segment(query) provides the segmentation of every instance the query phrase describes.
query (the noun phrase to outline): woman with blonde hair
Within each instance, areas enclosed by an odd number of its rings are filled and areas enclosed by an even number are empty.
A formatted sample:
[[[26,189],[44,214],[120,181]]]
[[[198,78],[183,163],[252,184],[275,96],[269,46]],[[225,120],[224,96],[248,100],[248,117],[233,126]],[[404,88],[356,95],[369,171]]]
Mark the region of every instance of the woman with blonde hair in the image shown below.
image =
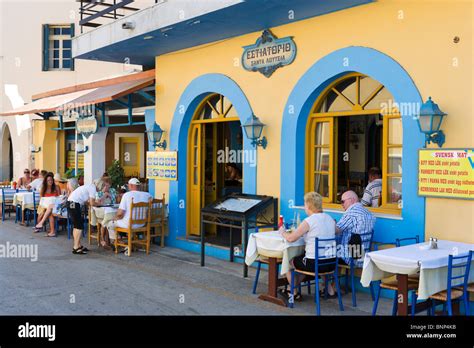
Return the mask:
[[[305,243],[305,254],[296,257],[291,260],[291,263],[294,268],[310,272],[314,272],[315,268],[315,259],[316,255],[315,246],[315,238],[328,239],[335,238],[336,225],[334,219],[330,216],[322,211],[322,197],[319,193],[313,192],[307,192],[304,197],[304,206],[307,217],[298,227],[297,230],[291,233],[285,232],[284,226],[280,230],[281,235],[289,242],[294,242],[303,236]],[[330,272],[334,270],[335,264],[330,265],[323,265],[319,266],[319,272]],[[328,262],[334,259],[335,255],[321,255],[318,251],[319,259],[323,258]],[[301,283],[304,277],[302,274],[295,277],[295,289]],[[328,292],[331,297],[335,297],[335,291],[331,283],[328,285]],[[327,247],[329,242],[320,241],[319,247]],[[289,283],[291,281],[291,270],[286,275]],[[301,294],[296,294],[293,299],[301,300]],[[285,294],[289,297],[292,295],[288,292]]]

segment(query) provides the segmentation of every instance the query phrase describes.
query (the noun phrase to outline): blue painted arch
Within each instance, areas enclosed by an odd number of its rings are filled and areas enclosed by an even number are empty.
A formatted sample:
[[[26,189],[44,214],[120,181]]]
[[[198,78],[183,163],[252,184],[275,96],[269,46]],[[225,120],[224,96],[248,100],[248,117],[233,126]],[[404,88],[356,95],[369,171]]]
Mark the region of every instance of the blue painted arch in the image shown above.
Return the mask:
[[[206,74],[196,78],[190,82],[182,94],[177,105],[173,118],[170,133],[170,143],[169,150],[178,150],[178,180],[170,182],[170,190],[169,195],[170,199],[169,222],[169,233],[168,244],[174,245],[182,245],[182,243],[176,241],[176,237],[183,237],[186,235],[187,185],[187,163],[188,135],[191,121],[199,104],[210,94],[217,93],[224,95],[231,102],[239,117],[242,125],[253,112],[245,95],[236,82],[224,75],[220,74]],[[257,166],[252,166],[248,163],[244,163],[243,168],[243,193],[256,193],[256,176]],[[243,137],[243,150],[250,151],[255,151],[255,149],[245,135]]]
[[[358,72],[369,76],[384,85],[391,93],[395,102],[404,105],[418,106],[422,104],[422,99],[418,90],[410,76],[399,63],[387,55],[372,48],[351,46],[333,52],[317,61],[299,80],[290,94],[283,115],[281,139],[285,139],[285,145],[281,149],[281,178],[295,178],[281,183],[280,204],[280,213],[288,217],[293,216],[292,203],[300,206],[303,202],[305,179],[306,126],[310,109],[319,95],[336,79],[351,72]],[[402,172],[402,196],[403,202],[401,219],[377,217],[374,240],[388,242],[398,237],[412,236],[417,234],[424,239],[425,211],[425,199],[417,195],[417,171],[418,149],[423,147],[424,141],[423,135],[419,131],[416,119],[416,107],[402,107],[403,143]],[[335,218],[339,218],[343,212],[330,212]]]

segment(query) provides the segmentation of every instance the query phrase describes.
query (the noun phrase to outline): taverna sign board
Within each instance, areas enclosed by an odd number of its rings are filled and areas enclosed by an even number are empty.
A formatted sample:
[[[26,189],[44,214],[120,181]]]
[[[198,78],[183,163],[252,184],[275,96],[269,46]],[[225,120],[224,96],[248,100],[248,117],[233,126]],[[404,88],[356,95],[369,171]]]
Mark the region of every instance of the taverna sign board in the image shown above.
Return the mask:
[[[244,46],[244,51],[242,57],[242,64],[245,70],[262,73],[265,77],[270,77],[277,68],[291,64],[294,60],[296,55],[296,45],[292,38],[293,37],[278,38],[273,35],[269,29],[263,31],[262,35],[257,40],[255,44]]]

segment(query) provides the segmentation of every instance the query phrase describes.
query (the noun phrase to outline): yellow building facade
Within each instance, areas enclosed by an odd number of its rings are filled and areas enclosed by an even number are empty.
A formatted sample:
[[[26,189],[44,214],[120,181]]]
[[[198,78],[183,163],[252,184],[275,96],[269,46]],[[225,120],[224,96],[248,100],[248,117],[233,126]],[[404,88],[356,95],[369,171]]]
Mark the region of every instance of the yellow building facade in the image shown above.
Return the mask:
[[[170,150],[178,150],[178,182],[156,181],[155,192],[165,192],[170,199],[170,235],[178,239],[189,235],[189,194],[183,193],[190,181],[190,125],[186,118],[188,113],[195,115],[210,94],[221,94],[232,103],[236,111],[246,111],[245,107],[237,107],[236,95],[244,96],[245,102],[265,125],[263,134],[268,140],[267,148],[257,147],[257,164],[250,177],[256,184],[248,185],[249,171],[243,170],[244,193],[248,187],[255,193],[280,198],[280,213],[291,219],[293,213],[290,205],[301,205],[303,192],[309,190],[307,174],[309,139],[305,139],[307,123],[292,129],[292,111],[299,120],[308,116],[303,115],[307,103],[315,105],[327,90],[335,86],[335,81],[355,73],[381,83],[396,102],[423,102],[431,96],[447,115],[441,127],[446,135],[445,148],[474,148],[473,99],[473,4],[469,1],[398,1],[382,0],[376,2],[268,29],[278,38],[292,37],[297,47],[296,59],[289,65],[279,68],[268,78],[259,73],[245,70],[242,65],[243,46],[251,45],[261,36],[260,31],[163,55],[156,57],[156,103],[155,120],[165,131]],[[474,243],[474,201],[443,198],[426,198],[416,195],[418,150],[424,146],[424,136],[411,116],[400,111],[403,123],[403,164],[399,180],[403,185],[403,197],[393,209],[375,209],[377,220],[375,240],[389,242],[395,238],[417,234],[426,239],[432,237]],[[342,215],[342,208],[333,200],[323,205],[336,219]],[[311,84],[314,79],[314,87],[309,99],[301,100],[301,105],[294,103]],[[226,94],[225,79],[240,91],[235,94]],[[209,87],[193,90],[197,82]],[[297,187],[290,193],[286,192],[288,185]],[[323,76],[325,83],[318,83],[318,76]],[[233,115],[242,121],[247,115]],[[416,97],[407,97],[410,89]],[[192,100],[187,104],[181,104],[185,100]],[[285,169],[297,165],[298,169]],[[432,143],[428,148],[438,148]],[[188,184],[181,187],[180,181]]]

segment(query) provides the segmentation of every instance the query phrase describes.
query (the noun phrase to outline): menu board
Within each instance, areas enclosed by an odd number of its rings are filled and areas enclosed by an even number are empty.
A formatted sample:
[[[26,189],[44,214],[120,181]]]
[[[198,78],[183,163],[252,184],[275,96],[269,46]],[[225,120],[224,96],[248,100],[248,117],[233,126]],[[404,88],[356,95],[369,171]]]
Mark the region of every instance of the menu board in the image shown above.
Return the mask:
[[[239,212],[245,212],[262,201],[259,200],[242,198],[229,198],[215,206],[214,209]]]
[[[421,196],[466,199],[474,199],[474,149],[447,149],[443,150],[427,149],[419,150],[418,194]]]
[[[172,181],[177,180],[177,151],[147,151],[146,162],[147,164],[146,169],[147,177],[148,179]]]

